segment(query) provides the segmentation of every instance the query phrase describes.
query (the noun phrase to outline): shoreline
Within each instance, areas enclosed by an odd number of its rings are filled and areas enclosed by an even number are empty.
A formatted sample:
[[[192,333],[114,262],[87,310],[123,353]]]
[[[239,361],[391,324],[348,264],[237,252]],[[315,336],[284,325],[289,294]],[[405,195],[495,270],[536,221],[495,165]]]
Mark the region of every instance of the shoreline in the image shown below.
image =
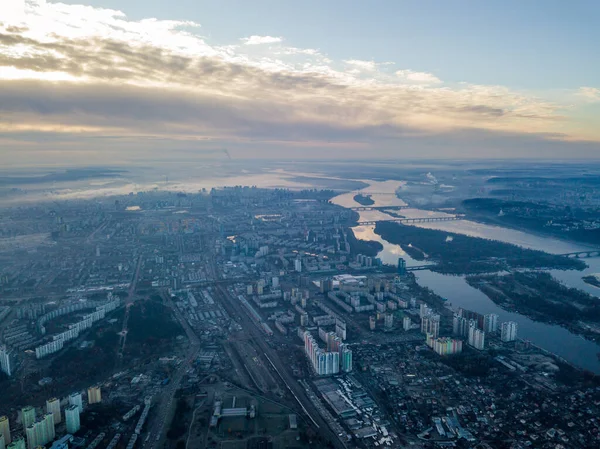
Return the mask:
[[[510,311],[499,306],[486,295],[482,292],[490,302],[491,302],[496,306],[509,313],[514,313],[534,322],[547,326],[558,326],[571,334],[574,338],[578,337],[591,344],[598,346],[598,343],[594,340],[589,339],[575,332],[568,327],[558,323],[549,323],[545,321],[531,318],[527,315],[522,314],[516,311]],[[558,360],[563,361],[571,366],[576,367],[577,370],[582,371],[590,371],[600,374],[600,368],[596,367],[583,367],[580,363],[568,361],[564,356],[542,347],[539,342],[531,344],[545,353],[554,357]],[[568,240],[564,240],[546,236],[526,230],[516,229],[523,233],[534,237],[559,241],[565,243],[579,245],[579,243]],[[426,285],[421,285],[415,277],[415,281],[424,291],[429,290],[436,296],[444,298],[443,292],[438,293]],[[453,305],[451,300],[443,302],[443,307],[445,310],[452,311],[455,306]],[[356,204],[342,204],[331,201],[339,206],[348,209],[360,206],[354,202]],[[501,240],[495,240],[501,243],[512,245],[527,249],[531,249],[526,246],[515,244],[517,243],[508,242]],[[451,276],[453,273],[442,273],[438,271],[434,271],[428,270],[434,273],[444,276]],[[384,238],[377,234],[379,238],[388,243],[389,245],[402,247],[386,240]],[[404,201],[396,195],[395,196],[399,201]],[[516,230],[506,226],[505,228],[509,230]],[[466,275],[456,274],[456,276],[464,277]],[[351,226],[350,229],[354,235],[354,230]],[[461,234],[470,237],[472,237],[469,234]],[[586,267],[584,270],[589,267],[586,263]],[[494,225],[502,229],[503,227]],[[433,229],[437,231],[442,231],[438,229]],[[594,361],[596,356],[594,352]],[[409,259],[414,260],[411,258],[409,254]],[[453,232],[454,234],[458,234],[457,232]],[[374,240],[366,240],[370,242]],[[547,254],[553,255],[551,252]],[[600,348],[598,348],[598,352],[600,352]],[[446,230],[441,232],[447,232]],[[488,240],[494,240],[493,238]],[[478,274],[484,274],[483,272]]]

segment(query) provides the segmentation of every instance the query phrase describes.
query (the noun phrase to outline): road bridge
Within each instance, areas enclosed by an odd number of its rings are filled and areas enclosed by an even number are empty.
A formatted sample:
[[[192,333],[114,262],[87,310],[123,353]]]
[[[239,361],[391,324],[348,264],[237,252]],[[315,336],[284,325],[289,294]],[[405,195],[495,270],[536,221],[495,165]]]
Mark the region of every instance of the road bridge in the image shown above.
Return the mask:
[[[407,209],[411,207],[407,205],[396,205],[394,206],[358,206],[350,208],[351,210],[356,211],[369,211],[376,210],[380,211],[385,210],[396,210]]]
[[[571,258],[585,258],[600,257],[600,250],[595,249],[597,250],[590,250],[574,252],[568,253],[560,254],[560,256]]]
[[[456,221],[464,219],[463,215],[454,215],[456,216],[440,217],[433,217],[411,218],[404,218],[384,219],[378,220],[360,221],[356,224],[365,226],[370,225],[375,225],[379,222],[393,222],[410,224],[421,223],[435,222]]]
[[[432,268],[432,265],[418,265],[420,266],[415,266],[405,267],[405,270],[408,271],[415,271],[428,270]]]
[[[395,192],[374,192],[356,191],[351,192],[355,195],[361,195],[365,196],[376,195],[380,195],[397,196]]]

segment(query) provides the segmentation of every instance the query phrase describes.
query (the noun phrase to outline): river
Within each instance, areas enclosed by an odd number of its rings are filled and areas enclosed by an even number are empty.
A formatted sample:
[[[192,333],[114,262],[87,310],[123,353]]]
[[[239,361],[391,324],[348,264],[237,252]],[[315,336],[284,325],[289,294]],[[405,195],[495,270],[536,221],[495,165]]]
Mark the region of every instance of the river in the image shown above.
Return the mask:
[[[447,299],[454,309],[461,307],[483,314],[492,313],[499,315],[501,321],[514,321],[519,324],[518,335],[582,368],[600,373],[600,362],[597,356],[600,351],[600,346],[577,335],[560,326],[534,321],[523,315],[506,311],[498,306],[483,293],[467,284],[463,276],[445,275],[427,270],[414,272],[418,283]],[[586,245],[530,234],[525,232],[463,220],[459,221],[425,223],[418,226],[492,239],[557,254],[589,249]],[[414,260],[404,252],[400,246],[387,242],[374,232],[374,226],[358,226],[352,229],[358,239],[379,241],[384,246],[378,255],[384,263],[397,265],[398,257],[403,257],[407,262],[407,266],[423,265],[423,262]],[[569,287],[578,288],[596,296],[600,295],[600,289],[583,282],[582,275],[593,273],[600,273],[600,258],[585,259],[589,267],[583,271],[572,271],[551,270],[552,275]],[[402,182],[394,181],[378,182],[364,181],[370,183],[369,187],[359,191],[363,194],[372,194],[371,198],[375,201],[374,206],[392,206],[407,205],[404,201],[392,194],[399,189],[401,195]],[[417,218],[449,215],[442,212],[434,212],[417,209],[403,209],[395,212],[407,217]],[[338,195],[330,201],[347,208],[361,206],[352,199],[356,192]],[[383,211],[360,211],[360,220],[372,220],[392,218]]]

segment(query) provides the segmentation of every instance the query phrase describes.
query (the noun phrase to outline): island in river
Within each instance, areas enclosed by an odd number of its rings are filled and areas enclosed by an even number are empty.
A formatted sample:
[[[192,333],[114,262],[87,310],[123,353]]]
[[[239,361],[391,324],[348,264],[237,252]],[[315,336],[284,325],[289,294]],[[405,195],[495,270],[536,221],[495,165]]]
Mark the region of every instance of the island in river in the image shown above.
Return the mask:
[[[388,242],[399,245],[415,260],[430,260],[438,263],[430,269],[438,272],[448,274],[465,274],[486,273],[517,269],[573,269],[582,270],[587,266],[583,261],[530,249],[507,243],[443,231],[422,228],[390,222],[378,222],[375,228],[375,232]]]
[[[587,275],[582,278],[584,282],[585,282],[596,287],[599,287],[600,289],[600,279],[598,275]]]
[[[507,310],[515,311],[532,319],[543,322],[562,325],[573,332],[600,343],[600,303],[596,297],[577,289],[567,287],[555,279],[547,272],[530,271],[499,274],[467,276],[466,280],[472,286],[480,290],[498,305]]]
[[[363,206],[371,206],[376,203],[375,202],[371,197],[371,195],[366,195],[358,194],[353,197],[353,198],[356,202]]]

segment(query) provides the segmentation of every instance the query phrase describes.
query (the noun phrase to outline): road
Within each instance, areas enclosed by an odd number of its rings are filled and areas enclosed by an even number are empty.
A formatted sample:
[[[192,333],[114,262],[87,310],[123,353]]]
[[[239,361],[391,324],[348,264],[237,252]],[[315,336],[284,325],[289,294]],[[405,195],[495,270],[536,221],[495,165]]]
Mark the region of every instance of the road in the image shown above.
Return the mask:
[[[128,329],[128,322],[131,306],[133,302],[135,291],[141,270],[142,262],[142,256],[139,256],[138,258],[134,275],[128,291],[128,295],[125,306],[126,308],[123,322],[122,331],[120,332],[120,336],[117,355],[116,368],[118,370],[122,363]]]
[[[335,433],[333,433],[314,405],[307,396],[305,391],[299,383],[291,376],[286,367],[280,359],[277,353],[267,342],[263,331],[256,326],[246,311],[236,299],[232,297],[224,286],[217,284],[215,287],[215,295],[220,299],[222,304],[227,310],[230,316],[238,316],[242,318],[240,324],[245,332],[253,337],[253,343],[259,347],[294,397],[308,416],[310,420],[318,426],[317,432],[326,440],[330,440],[335,448],[344,448],[344,446]]]
[[[190,366],[191,362],[196,359],[200,350],[200,340],[180,312],[174,305],[168,292],[162,290],[161,294],[166,304],[170,306],[174,314],[184,329],[190,342],[190,348],[188,349],[186,357],[172,376],[169,384],[165,386],[156,399],[156,405],[147,427],[149,436],[142,445],[142,449],[153,449],[159,441],[162,441],[165,431],[165,426],[170,415],[173,406],[174,396],[180,384],[183,377]]]

